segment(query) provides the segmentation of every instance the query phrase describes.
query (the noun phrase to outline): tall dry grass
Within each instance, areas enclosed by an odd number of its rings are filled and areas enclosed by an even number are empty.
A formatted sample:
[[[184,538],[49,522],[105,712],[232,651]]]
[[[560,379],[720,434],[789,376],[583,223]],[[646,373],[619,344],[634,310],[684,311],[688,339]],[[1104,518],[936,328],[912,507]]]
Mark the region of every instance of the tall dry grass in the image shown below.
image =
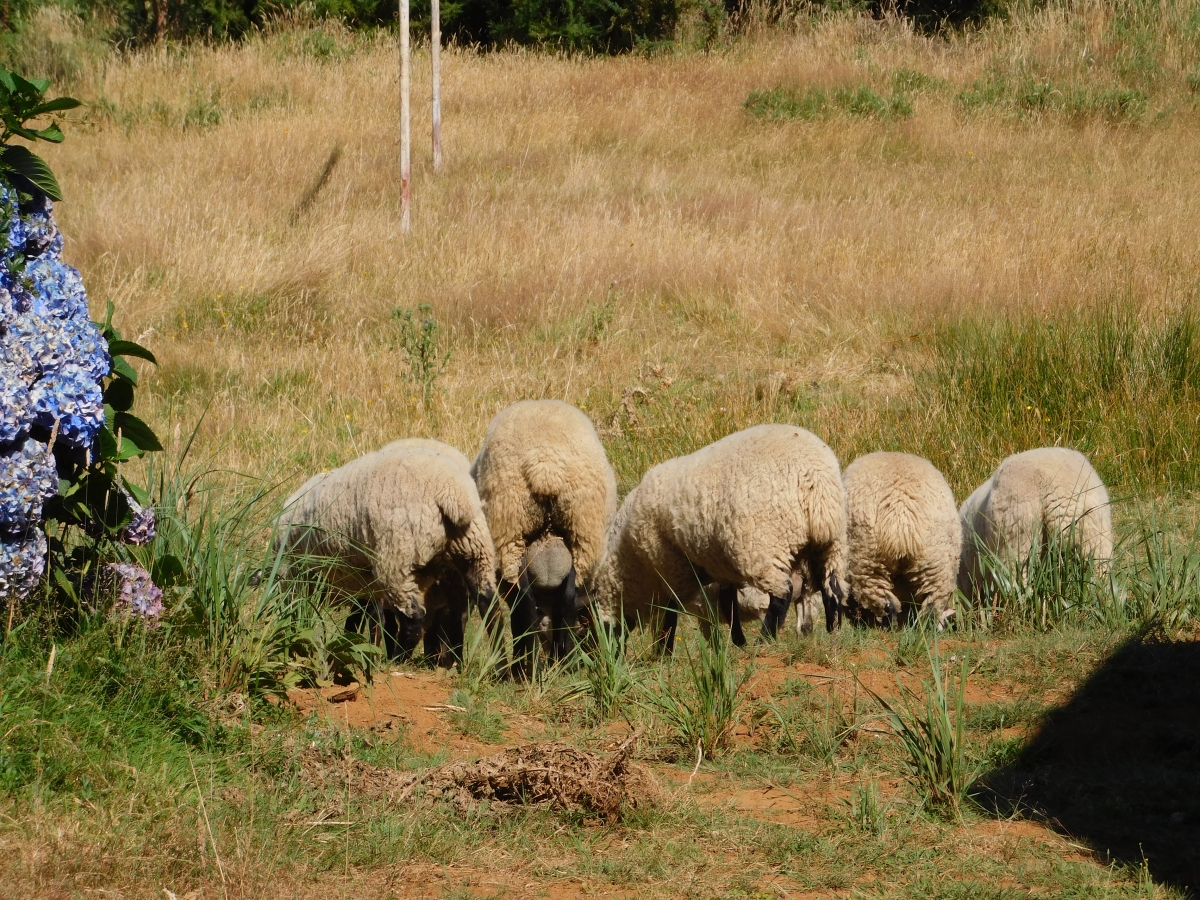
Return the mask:
[[[1189,76],[1200,58],[1198,5],[1085,1],[1020,13],[981,32],[931,39],[898,22],[835,15],[740,39],[720,52],[598,59],[453,50],[444,57],[444,174],[429,171],[427,104],[417,102],[413,233],[399,234],[396,49],[390,39],[301,24],[278,28],[238,46],[167,48],[111,58],[78,78],[78,90],[95,104],[50,160],[69,199],[59,209],[69,259],[81,268],[97,309],[115,300],[118,325],[153,348],[163,364],[145,373],[150,419],[179,445],[207,407],[195,449],[214,465],[295,479],[405,434],[435,434],[472,453],[491,415],[515,398],[555,395],[588,409],[604,433],[625,489],[652,463],[759,420],[797,420],[828,440],[844,461],[879,446],[928,448],[956,414],[952,402],[914,409],[914,374],[927,368],[941,322],[957,316],[1047,315],[1120,301],[1147,321],[1193,303],[1200,276],[1200,121]],[[884,95],[907,78],[913,115],[888,121],[837,114],[809,121],[761,122],[741,107],[751,90],[866,85]],[[451,329],[453,356],[430,411],[407,380],[390,310],[424,303]],[[969,490],[997,459],[946,440],[939,461],[959,491]],[[1128,115],[1103,104],[1108,91],[1128,91],[1136,109]],[[416,59],[415,97],[429,95],[427,51]],[[322,191],[304,203],[335,148],[342,153]]]

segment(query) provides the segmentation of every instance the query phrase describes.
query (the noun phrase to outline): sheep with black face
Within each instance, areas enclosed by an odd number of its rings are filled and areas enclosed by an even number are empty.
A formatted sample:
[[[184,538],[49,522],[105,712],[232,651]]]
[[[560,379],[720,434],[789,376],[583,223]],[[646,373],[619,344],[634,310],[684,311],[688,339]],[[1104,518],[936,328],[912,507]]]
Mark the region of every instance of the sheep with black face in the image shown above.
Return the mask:
[[[699,585],[717,584],[719,613],[730,625],[734,642],[744,643],[737,594],[746,585],[768,595],[763,634],[774,638],[793,602],[798,608],[797,630],[811,632],[819,607],[824,606],[827,629],[832,630],[840,616],[846,560],[846,503],[837,459],[826,444],[806,430],[791,425],[761,425],[732,434],[692,454],[654,466],[621,505],[597,572],[592,599],[595,613],[606,623],[615,623],[622,615],[660,626],[663,650],[670,652],[678,609],[696,595]]]
[[[492,419],[472,470],[495,545],[500,595],[509,603],[514,645],[514,675],[527,676],[536,647],[539,623],[548,619],[552,654],[558,659],[571,650],[571,632],[576,623],[578,589],[588,584],[605,540],[605,533],[617,506],[616,478],[592,422],[581,410],[558,400],[533,400],[514,403]]]
[[[400,658],[413,651],[425,630],[427,653],[436,657],[444,640],[452,656],[462,657],[463,620],[471,601],[486,606],[495,592],[493,544],[478,494],[462,453],[451,447],[423,439],[396,442],[336,469],[313,477],[285,501],[275,536],[276,548],[323,562],[327,582],[342,596],[376,606],[384,626],[384,646],[391,658]],[[439,614],[433,628],[425,629],[427,610]]]

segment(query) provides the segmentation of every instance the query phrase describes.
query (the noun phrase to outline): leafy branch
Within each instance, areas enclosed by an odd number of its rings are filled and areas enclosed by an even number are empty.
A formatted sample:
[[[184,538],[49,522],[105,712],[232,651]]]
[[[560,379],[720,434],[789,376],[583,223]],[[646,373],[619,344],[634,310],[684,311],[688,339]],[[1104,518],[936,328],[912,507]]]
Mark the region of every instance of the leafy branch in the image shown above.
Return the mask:
[[[81,102],[74,98],[63,96],[46,101],[45,96],[50,81],[43,79],[29,80],[0,68],[0,173],[18,188],[30,193],[42,193],[56,202],[62,199],[58,183],[46,162],[26,146],[9,143],[16,136],[32,142],[41,141],[60,143],[65,137],[56,120],[41,129],[28,125],[32,120],[79,107]]]

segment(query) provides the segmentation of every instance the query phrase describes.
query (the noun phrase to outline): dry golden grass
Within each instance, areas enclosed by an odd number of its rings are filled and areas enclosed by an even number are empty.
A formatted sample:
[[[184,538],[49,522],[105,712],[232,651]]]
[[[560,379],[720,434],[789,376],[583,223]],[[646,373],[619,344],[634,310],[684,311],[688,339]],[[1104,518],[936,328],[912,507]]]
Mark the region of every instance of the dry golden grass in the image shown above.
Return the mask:
[[[50,157],[69,201],[59,206],[69,259],[82,269],[97,311],[113,299],[119,327],[153,347],[162,366],[145,374],[144,415],[179,445],[211,400],[196,449],[215,465],[294,479],[406,434],[435,434],[472,453],[495,411],[523,396],[557,396],[585,407],[605,431],[625,489],[651,463],[757,421],[788,418],[814,428],[846,461],[880,441],[879,425],[923,359],[920,337],[941,317],[960,311],[1052,311],[1126,297],[1148,311],[1186,304],[1200,281],[1198,117],[1186,76],[1198,53],[1183,36],[1192,6],[1165,7],[1155,20],[1153,59],[1132,55],[1119,4],[1088,2],[1027,13],[981,33],[940,40],[915,34],[902,23],[839,16],[737,41],[721,52],[583,60],[520,52],[445,55],[445,172],[434,178],[428,164],[428,52],[416,58],[415,195],[412,234],[399,234],[396,53],[389,38],[284,28],[237,46],[159,50],[113,59],[79,93],[103,101]],[[885,95],[897,69],[937,79],[913,97],[914,115],[896,122],[836,116],[808,122],[765,122],[749,116],[740,104],[756,88],[868,84]],[[1099,90],[1132,83],[1146,94],[1146,111],[1135,121],[992,105],[968,113],[956,95],[992,73]],[[389,311],[424,303],[452,330],[453,356],[432,412],[424,411],[406,374]],[[962,462],[942,461],[959,491],[996,461],[972,459],[969,448],[946,448]],[[335,146],[343,152],[328,184],[301,213],[298,208]]]

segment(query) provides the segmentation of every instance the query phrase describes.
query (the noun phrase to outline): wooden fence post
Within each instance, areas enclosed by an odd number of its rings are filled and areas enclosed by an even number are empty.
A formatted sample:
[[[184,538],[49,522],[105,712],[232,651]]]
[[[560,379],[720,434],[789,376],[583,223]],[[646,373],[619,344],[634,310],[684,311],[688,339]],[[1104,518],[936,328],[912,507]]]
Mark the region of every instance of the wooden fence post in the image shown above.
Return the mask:
[[[441,73],[440,54],[441,35],[440,20],[440,0],[431,0],[431,46],[432,80],[432,166],[435,173],[440,172],[442,164],[441,138],[440,77]]]
[[[400,118],[400,158],[402,194],[401,203],[401,231],[407,234],[411,228],[410,202],[411,180],[411,112],[410,108],[411,76],[409,9],[409,0],[399,0],[401,113]]]

